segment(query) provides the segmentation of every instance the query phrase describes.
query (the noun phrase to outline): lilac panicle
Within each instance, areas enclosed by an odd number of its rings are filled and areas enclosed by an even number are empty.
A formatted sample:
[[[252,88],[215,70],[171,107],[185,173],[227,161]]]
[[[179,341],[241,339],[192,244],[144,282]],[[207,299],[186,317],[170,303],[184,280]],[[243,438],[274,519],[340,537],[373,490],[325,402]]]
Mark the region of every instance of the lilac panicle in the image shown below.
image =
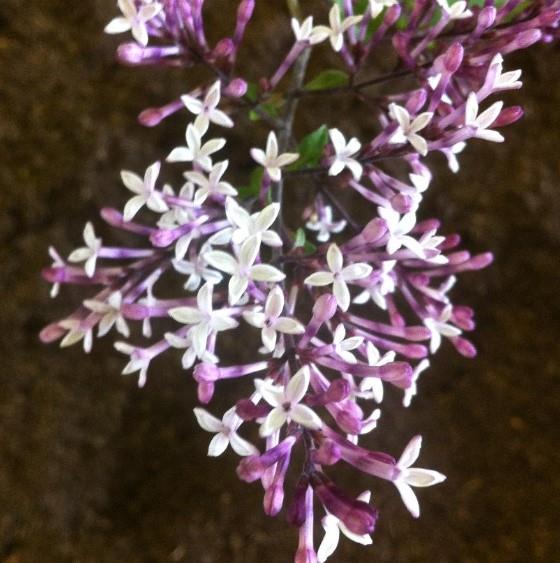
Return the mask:
[[[52,265],[42,272],[55,298],[67,284],[84,286],[91,291],[72,313],[42,329],[40,339],[66,346],[79,343],[89,353],[96,337],[117,333],[115,348],[128,358],[122,374],[137,374],[140,387],[153,376],[152,360],[167,352],[179,353],[181,368],[193,375],[200,404],[209,405],[225,379],[239,381],[250,391],[220,418],[197,406],[194,413],[203,430],[214,433],[207,452],[214,458],[230,448],[242,458],[236,471],[242,481],[262,484],[264,513],[275,516],[285,508],[288,522],[300,530],[295,563],[322,562],[333,553],[341,533],[358,544],[369,545],[379,515],[368,490],[359,495],[343,490],[325,475],[342,462],[368,475],[393,483],[412,517],[420,516],[419,503],[412,488],[435,485],[446,479],[440,472],[413,466],[421,451],[421,436],[413,436],[400,458],[370,449],[368,435],[383,424],[380,407],[385,393],[401,393],[406,407],[418,393],[420,377],[441,345],[450,345],[464,357],[473,357],[477,350],[467,335],[476,328],[472,308],[452,300],[452,288],[464,274],[486,268],[493,255],[463,250],[460,236],[442,227],[439,219],[421,219],[423,197],[433,179],[426,157],[444,158],[452,172],[459,172],[461,153],[472,142],[504,142],[503,128],[520,120],[524,111],[517,105],[507,107],[496,97],[522,86],[520,70],[506,70],[506,56],[539,42],[549,43],[558,37],[560,0],[527,3],[486,1],[483,6],[445,0],[402,3],[391,0],[345,1],[286,23],[291,41],[265,75],[237,75],[244,39],[256,8],[255,0],[240,0],[229,34],[210,42],[204,0],[119,0],[119,13],[106,27],[107,34],[131,33],[117,49],[117,60],[128,66],[200,67],[212,75],[179,97],[140,113],[140,122],[149,128],[174,115],[186,121],[185,137],[165,159],[150,164],[145,172],[123,171],[120,176],[129,198],[121,209],[102,208],[101,218],[128,246],[112,246],[109,236],[99,237],[93,222],[85,225],[82,244],[65,258],[51,247]],[[291,142],[298,100],[306,96],[355,95],[379,84],[387,84],[386,94],[375,96],[376,113],[365,117],[373,134],[361,140],[327,122],[299,145]],[[267,136],[256,132],[249,160],[256,166],[248,189],[231,183],[230,129],[249,135],[256,119],[267,127]],[[300,175],[317,179],[300,218],[291,214],[290,226],[299,220],[303,228],[293,233],[283,222],[285,184],[296,190]],[[330,50],[338,56],[341,85],[308,80],[304,69],[310,52]],[[243,325],[255,355],[240,364],[228,364],[220,344]],[[390,74],[363,80],[380,43],[392,46],[399,63]],[[336,195],[341,189],[370,212],[363,225]],[[320,508],[325,535],[317,551],[314,544],[315,509]],[[246,423],[259,426],[260,448],[243,438]],[[175,186],[161,181],[161,166],[181,173]],[[303,467],[292,462],[294,451],[303,452]],[[297,471],[297,483],[291,491],[289,473]],[[180,284],[162,283],[172,277]],[[182,288],[170,294],[169,285]],[[128,341],[138,334],[138,345]]]

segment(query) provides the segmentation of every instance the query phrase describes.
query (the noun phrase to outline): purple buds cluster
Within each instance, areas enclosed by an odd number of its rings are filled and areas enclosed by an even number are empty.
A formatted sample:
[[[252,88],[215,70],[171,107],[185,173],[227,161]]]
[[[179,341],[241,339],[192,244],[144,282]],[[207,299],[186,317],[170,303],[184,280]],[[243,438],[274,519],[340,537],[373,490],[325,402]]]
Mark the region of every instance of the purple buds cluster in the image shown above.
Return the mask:
[[[505,70],[505,56],[540,41],[549,43],[558,35],[560,1],[475,3],[380,0],[333,2],[329,10],[290,21],[294,42],[267,76],[238,76],[235,71],[244,37],[256,7],[254,0],[241,0],[229,35],[209,45],[202,0],[118,0],[120,15],[107,24],[106,33],[131,32],[133,40],[118,47],[118,59],[126,65],[203,66],[213,77],[161,107],[142,111],[140,122],[152,127],[175,113],[187,118],[184,141],[140,174],[123,170],[120,177],[129,197],[122,210],[103,208],[101,219],[130,238],[130,246],[112,246],[97,236],[92,222],[85,226],[82,245],[64,258],[51,247],[52,266],[43,271],[55,297],[64,284],[85,285],[92,292],[70,315],[42,329],[41,340],[67,346],[80,342],[89,353],[95,335],[120,334],[114,348],[128,357],[122,374],[138,373],[139,386],[145,385],[153,358],[173,350],[180,355],[180,367],[192,374],[200,404],[208,405],[225,379],[251,380],[251,395],[242,396],[220,419],[201,406],[193,410],[200,427],[213,435],[207,455],[219,456],[229,447],[242,458],[236,471],[241,480],[263,486],[265,513],[276,516],[285,506],[288,523],[300,529],[295,563],[325,561],[335,550],[341,533],[354,542],[368,545],[379,515],[369,492],[343,491],[333,480],[338,463],[394,484],[412,517],[421,514],[414,488],[434,485],[446,479],[440,472],[413,466],[420,454],[421,436],[413,437],[399,459],[369,448],[369,435],[378,428],[385,391],[403,393],[404,407],[416,396],[420,375],[445,340],[465,358],[477,353],[467,334],[475,328],[473,309],[452,300],[451,291],[461,274],[485,268],[493,261],[490,253],[473,254],[462,248],[460,236],[442,227],[438,219],[419,219],[423,196],[433,179],[425,157],[444,158],[453,172],[459,172],[459,155],[471,140],[504,142],[502,128],[522,117],[521,107],[506,107],[495,96],[521,87],[520,70]],[[367,112],[374,135],[367,139],[348,138],[338,124],[322,123],[298,142],[293,140],[293,125],[301,98],[343,94],[356,97],[379,84],[394,84],[393,92],[375,97],[376,113]],[[235,126],[258,139],[250,153],[255,167],[243,189],[227,180],[234,153],[228,153],[228,131]],[[301,176],[314,179],[297,231],[284,224],[284,185],[296,187]],[[241,365],[219,356],[221,342],[243,326],[252,339],[253,359]],[[364,79],[379,45],[392,46],[398,63],[391,73]],[[308,55],[327,49],[337,52],[340,65],[306,81]],[[337,196],[339,190],[369,209],[369,220],[362,224]],[[163,159],[171,170],[181,171],[175,187],[159,180]],[[240,435],[251,422],[258,426],[259,446]],[[318,510],[325,533],[317,551],[313,522]],[[182,290],[166,295],[164,278],[181,279]],[[286,488],[288,472],[298,472],[296,487]],[[290,462],[296,450],[303,452],[303,468]],[[142,337],[131,343],[134,324],[139,324]]]

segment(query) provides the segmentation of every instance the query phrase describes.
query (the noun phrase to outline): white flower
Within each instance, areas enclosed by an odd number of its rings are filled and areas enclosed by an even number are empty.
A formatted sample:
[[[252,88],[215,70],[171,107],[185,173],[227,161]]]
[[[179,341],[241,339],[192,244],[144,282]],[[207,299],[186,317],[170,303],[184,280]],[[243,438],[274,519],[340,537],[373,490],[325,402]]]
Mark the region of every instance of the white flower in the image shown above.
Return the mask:
[[[318,26],[315,28],[317,33],[325,34],[324,35],[329,38],[332,48],[337,52],[343,48],[344,42],[344,34],[348,29],[362,20],[363,16],[351,16],[342,20],[339,6],[336,2],[332,7],[329,13],[329,26]]]
[[[352,157],[360,151],[361,145],[357,138],[353,138],[347,143],[342,133],[338,129],[334,128],[329,130],[330,139],[335,151],[335,155],[328,172],[330,176],[335,176],[341,173],[344,168],[348,168],[356,181],[361,178],[363,171],[363,166],[357,160]]]
[[[250,280],[262,282],[278,282],[284,279],[285,275],[277,269],[270,265],[266,264],[254,264],[259,251],[260,241],[260,237],[257,235],[249,238],[241,245],[237,258],[228,253],[221,251],[210,251],[205,254],[206,261],[212,266],[231,275],[228,287],[230,304],[234,305],[239,301],[246,290]]]
[[[315,45],[324,41],[329,37],[329,33],[319,27],[313,27],[313,17],[309,16],[300,24],[296,18],[292,18],[291,25],[297,42],[307,42],[311,45]]]
[[[307,391],[310,381],[310,375],[308,366],[303,366],[290,380],[285,388],[260,379],[255,379],[255,387],[269,405],[273,407],[260,427],[259,432],[262,437],[269,436],[285,424],[291,421],[313,430],[318,430],[322,425],[322,421],[312,409],[301,403]]]
[[[224,196],[237,196],[237,190],[229,183],[220,180],[228,167],[229,161],[226,160],[215,164],[210,171],[208,177],[201,173],[196,171],[189,171],[184,174],[186,179],[200,187],[196,192],[194,198],[194,205],[199,206],[203,204],[209,196],[218,194]]]
[[[443,336],[450,338],[458,336],[461,334],[461,330],[447,322],[452,316],[452,305],[447,305],[443,310],[438,318],[433,318],[429,317],[424,320],[424,324],[431,331],[430,352],[433,354],[439,349]]]
[[[330,206],[327,205],[322,207],[321,211],[313,215],[309,221],[305,225],[308,230],[317,232],[316,238],[318,242],[327,242],[330,238],[331,234],[336,234],[342,232],[348,223],[345,220],[333,221],[333,212]]]
[[[159,2],[150,3],[146,3],[137,9],[134,0],[118,0],[118,5],[124,17],[120,16],[115,18],[106,26],[104,31],[109,34],[117,34],[126,32],[131,30],[134,38],[143,46],[147,46],[149,38],[146,23],[152,19],[160,13],[163,7]]]
[[[368,287],[352,300],[356,304],[365,304],[371,299],[383,310],[387,309],[386,295],[393,293],[396,287],[395,280],[392,272],[396,264],[396,260],[386,260],[381,263],[381,266],[377,273],[378,274],[378,278],[375,284]]]
[[[445,237],[441,236],[436,236],[436,229],[433,229],[422,234],[422,235],[418,242],[426,255],[426,251],[437,252],[437,254],[429,258],[426,258],[426,261],[435,264],[447,264],[449,261],[445,255],[441,253],[439,246],[445,241]]]
[[[459,162],[456,155],[462,152],[466,146],[466,142],[459,142],[447,149],[442,149],[448,161],[448,165],[450,170],[454,173],[458,172],[460,168]]]
[[[357,363],[357,359],[351,351],[357,349],[362,345],[364,338],[360,336],[357,336],[346,338],[346,331],[345,326],[341,323],[336,328],[333,335],[333,342],[335,353],[346,362],[351,363]]]
[[[180,307],[174,308],[169,311],[169,315],[176,321],[186,324],[193,325],[189,333],[191,335],[193,347],[198,357],[202,357],[207,350],[207,341],[210,335],[218,332],[232,329],[238,326],[237,321],[233,319],[227,311],[219,310],[213,311],[213,284],[207,282],[199,291],[197,295],[197,307]]]
[[[364,263],[356,263],[343,267],[344,260],[343,255],[338,246],[334,243],[328,248],[326,259],[330,271],[321,271],[313,273],[304,280],[305,285],[320,286],[333,285],[333,293],[341,310],[346,311],[350,304],[350,294],[347,283],[366,278],[372,272],[372,267]]]
[[[474,14],[468,8],[468,4],[466,0],[460,0],[453,2],[450,7],[448,0],[436,0],[442,9],[448,16],[450,20],[455,20],[469,18]]]
[[[161,162],[156,162],[147,168],[143,179],[136,174],[128,171],[121,171],[121,178],[125,186],[131,191],[137,194],[126,203],[123,214],[124,221],[131,221],[141,208],[145,205],[154,212],[159,213],[163,213],[169,210],[161,192],[155,190],[155,185],[160,172],[161,166]]]
[[[318,562],[322,563],[328,559],[335,551],[338,545],[340,538],[340,532],[350,540],[362,545],[369,545],[373,543],[370,534],[358,535],[350,531],[342,521],[332,514],[327,511],[327,515],[322,519],[321,523],[325,531],[325,535],[319,547],[317,554]],[[369,503],[371,498],[371,491],[365,491],[357,497],[358,501]]]
[[[444,475],[436,471],[414,467],[410,467],[417,459],[420,453],[422,442],[421,436],[415,436],[406,447],[397,464],[400,474],[394,482],[406,507],[414,518],[418,518],[420,514],[420,510],[418,501],[411,487],[428,487],[443,482],[446,478]]]
[[[118,332],[128,338],[130,331],[127,323],[121,312],[122,304],[122,295],[120,291],[116,291],[109,296],[106,302],[95,300],[84,300],[84,306],[95,313],[102,315],[98,328],[98,336],[101,337],[107,334],[114,324]]]
[[[221,84],[219,80],[210,87],[203,101],[189,95],[185,95],[181,96],[181,100],[188,110],[197,116],[195,123],[195,127],[201,131],[207,131],[210,122],[214,123],[220,126],[230,128],[234,126],[234,123],[226,113],[217,109],[221,98]]]
[[[223,277],[220,273],[207,267],[207,263],[204,257],[205,248],[202,248],[199,255],[198,255],[189,261],[183,260],[173,260],[172,264],[175,271],[189,276],[183,287],[188,291],[197,291],[203,280],[214,284],[218,284],[222,281]]]
[[[58,322],[59,326],[69,331],[62,340],[59,347],[68,347],[82,340],[83,340],[83,346],[84,352],[89,353],[92,348],[92,343],[93,339],[92,328],[86,325],[84,326],[80,320],[72,319],[69,319]]]
[[[498,131],[494,130],[488,129],[497,119],[503,106],[503,101],[497,101],[479,115],[479,106],[476,93],[472,92],[468,96],[465,108],[465,125],[475,128],[475,137],[492,142],[504,142],[504,137]]]
[[[116,342],[114,345],[115,349],[120,352],[129,356],[129,361],[121,372],[124,376],[139,371],[138,387],[143,387],[147,380],[147,371],[152,358],[152,355],[145,349],[138,348],[124,342]]]
[[[418,115],[412,120],[408,111],[403,107],[393,103],[389,107],[390,116],[400,125],[390,139],[388,143],[404,143],[408,141],[421,155],[425,156],[428,151],[428,146],[427,141],[421,136],[417,133],[425,128],[430,122],[433,116],[433,112],[425,112]]]
[[[266,147],[266,152],[259,148],[251,148],[251,157],[260,165],[264,167],[272,181],[277,182],[281,181],[281,168],[289,165],[296,161],[299,157],[299,153],[286,153],[278,154],[278,141],[275,133],[271,131],[268,136]]]
[[[226,199],[226,215],[230,223],[234,228],[231,238],[234,244],[241,244],[247,240],[251,236],[258,235],[263,243],[272,247],[278,247],[282,246],[282,241],[279,235],[274,231],[269,229],[274,223],[280,211],[280,205],[277,203],[272,203],[260,211],[251,215],[232,198]]]
[[[378,403],[382,403],[384,392],[382,379],[375,377],[365,377],[360,383],[360,397],[368,399],[372,398]],[[377,367],[385,365],[394,361],[395,359],[395,352],[391,351],[387,352],[382,356],[377,348],[369,341],[366,346],[368,365]]]
[[[95,233],[92,225],[89,221],[85,226],[83,233],[84,241],[86,245],[75,250],[69,255],[68,260],[75,263],[85,261],[84,269],[87,276],[91,278],[95,274],[96,262],[102,246],[102,240],[95,237]]]
[[[204,409],[198,407],[193,409],[199,425],[207,432],[216,433],[209,444],[208,451],[208,456],[215,457],[220,456],[226,449],[230,445],[235,452],[241,456],[258,455],[259,452],[255,446],[238,435],[237,430],[241,423],[241,419],[236,413],[236,407],[233,407],[226,412],[221,421]]]
[[[422,194],[427,190],[430,184],[430,177],[425,175],[411,173],[413,174],[409,174],[409,178],[412,184],[412,191],[410,192],[406,191],[405,193],[411,198],[414,211],[418,208],[422,200],[423,196]]]
[[[503,58],[500,54],[496,54],[491,63],[491,66],[497,66],[497,72],[494,81],[493,88],[495,92],[498,91],[505,90],[518,89],[522,87],[522,83],[519,79],[523,71],[519,70],[510,71],[503,73]]]
[[[404,392],[403,402],[403,406],[408,407],[410,406],[412,399],[417,393],[417,382],[419,378],[420,374],[428,368],[430,364],[427,359],[423,359],[414,369],[413,372],[411,384]]]
[[[53,262],[52,268],[61,268],[65,266],[65,263],[61,256],[58,253],[54,247],[50,246],[48,249],[48,252]],[[50,293],[50,297],[53,298],[57,297],[59,293],[61,284],[58,282],[54,282],[51,289]]]
[[[369,5],[372,18],[376,18],[383,10],[385,7],[389,7],[397,4],[397,0],[369,0]]]
[[[175,333],[168,332],[163,335],[167,343],[173,348],[185,351],[181,359],[181,364],[183,369],[187,370],[194,366],[197,356],[196,352],[194,349],[190,332],[183,337],[180,336]],[[206,350],[205,350],[200,359],[206,362],[213,363],[217,363],[217,358],[212,354]]]
[[[262,329],[261,335],[263,344],[268,352],[273,352],[276,347],[278,332],[286,334],[302,334],[305,330],[304,326],[297,320],[287,317],[280,316],[284,308],[285,301],[284,297],[284,293],[279,286],[275,286],[269,293],[265,304],[264,311],[259,307],[243,313],[245,320],[254,327]]]
[[[407,213],[402,216],[396,211],[391,208],[379,207],[378,212],[380,217],[385,220],[388,229],[389,237],[386,248],[389,255],[393,254],[403,246],[407,248],[416,256],[423,259],[425,256],[423,248],[417,240],[408,234],[413,229],[416,224],[416,216],[414,212]]]
[[[203,144],[202,143],[203,132],[191,123],[187,126],[186,133],[186,139],[187,145],[175,148],[167,157],[167,162],[192,162],[201,166],[204,170],[209,171],[212,167],[212,162],[211,155],[222,149],[227,142],[222,138],[210,140]]]

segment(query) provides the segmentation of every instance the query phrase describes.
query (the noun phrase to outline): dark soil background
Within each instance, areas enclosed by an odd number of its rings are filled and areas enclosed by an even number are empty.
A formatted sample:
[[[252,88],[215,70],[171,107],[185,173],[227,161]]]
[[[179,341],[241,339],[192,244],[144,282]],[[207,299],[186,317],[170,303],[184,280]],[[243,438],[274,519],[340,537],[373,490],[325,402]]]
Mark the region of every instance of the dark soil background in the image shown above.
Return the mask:
[[[69,311],[80,295],[68,289],[53,303],[38,273],[48,263],[47,248],[51,242],[66,255],[81,239],[83,224],[105,204],[121,206],[125,198],[117,177],[120,168],[142,169],[182,140],[183,120],[177,119],[153,131],[140,128],[134,117],[144,107],[160,104],[188,88],[182,75],[170,71],[122,69],[114,61],[115,40],[100,32],[115,11],[113,0],[1,0],[0,7],[0,335],[0,560],[11,563],[122,562],[290,562],[296,542],[295,533],[281,520],[262,515],[260,488],[238,482],[233,455],[210,461],[205,455],[208,438],[194,421],[195,387],[173,357],[155,364],[145,390],[137,390],[136,379],[119,376],[123,358],[106,342],[97,342],[90,357],[76,347],[65,351],[39,344],[37,334],[43,325]],[[409,517],[391,484],[344,472],[348,488],[356,492],[371,487],[382,514],[373,546],[367,550],[345,541],[333,561],[476,563],[560,561],[559,425],[560,245],[560,60],[557,46],[540,46],[509,61],[508,69],[523,67],[525,88],[507,98],[526,107],[526,118],[506,131],[507,142],[500,146],[474,141],[462,157],[462,173],[455,178],[434,158],[437,177],[423,213],[444,218],[445,231],[459,230],[472,251],[492,250],[497,258],[490,270],[465,276],[455,291],[456,301],[472,304],[478,311],[477,360],[466,361],[445,345],[421,381],[420,397],[408,411],[399,407],[400,397],[389,397],[378,433],[371,445],[398,455],[409,437],[420,432],[426,440],[421,464],[449,475],[446,484],[420,492],[423,515],[418,522]],[[261,2],[253,38],[253,72],[268,64],[282,38],[275,33],[285,17],[280,2]],[[213,17],[223,29],[234,3],[224,1]],[[363,114],[337,106],[341,124],[363,120]]]

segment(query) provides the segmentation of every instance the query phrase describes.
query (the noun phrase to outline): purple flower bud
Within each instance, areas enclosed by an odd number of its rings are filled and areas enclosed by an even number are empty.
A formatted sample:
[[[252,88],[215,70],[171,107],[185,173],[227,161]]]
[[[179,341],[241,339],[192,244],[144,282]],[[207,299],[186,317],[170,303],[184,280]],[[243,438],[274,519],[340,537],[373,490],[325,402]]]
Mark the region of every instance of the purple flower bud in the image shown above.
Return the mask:
[[[486,6],[480,11],[478,16],[476,33],[479,34],[483,33],[486,29],[490,28],[494,23],[496,19],[497,11],[494,6]]]
[[[459,353],[463,356],[469,358],[473,358],[477,355],[477,351],[475,346],[468,340],[462,337],[458,336],[451,339],[453,345],[457,351]]]
[[[447,71],[452,74],[456,72],[459,68],[461,64],[463,59],[464,49],[460,43],[453,43],[446,52],[444,56],[444,65]]]
[[[299,527],[304,524],[306,517],[306,495],[309,484],[308,478],[304,475],[302,475],[295,488],[292,500],[287,510],[286,518],[289,524],[295,527]]]
[[[406,108],[411,114],[415,114],[419,112],[423,107],[426,103],[427,99],[427,91],[424,89],[418,89],[411,95],[406,104]]]
[[[399,4],[395,4],[389,7],[386,12],[383,22],[385,26],[390,27],[394,25],[398,20],[401,14],[402,10],[401,6]]]
[[[324,395],[326,402],[338,402],[342,401],[348,397],[350,393],[350,386],[349,382],[341,378],[339,378],[331,383]]]
[[[222,39],[217,43],[212,52],[212,58],[217,59],[228,59],[235,49],[234,41],[231,38],[227,37]]]
[[[497,118],[493,124],[493,127],[502,127],[513,124],[518,121],[522,118],[524,114],[523,109],[519,106],[512,106],[506,108],[502,110]]]
[[[67,330],[60,327],[58,323],[52,323],[40,330],[39,339],[44,343],[50,343],[60,339],[66,334]]]
[[[117,57],[118,61],[122,64],[129,65],[133,66],[141,63],[144,59],[144,49],[138,43],[134,42],[126,43],[120,45],[117,50]]]
[[[312,452],[312,456],[313,462],[322,465],[334,465],[341,459],[341,455],[340,448],[333,440],[326,439],[321,443],[320,447]]]
[[[180,98],[164,106],[157,108],[149,108],[140,113],[138,119],[141,124],[147,127],[153,127],[159,125],[159,123],[169,116],[185,108]]]
[[[240,462],[237,468],[237,474],[240,479],[246,482],[253,482],[261,478],[268,468],[281,459],[290,454],[291,450],[297,439],[295,436],[289,436],[276,446],[268,450],[263,454],[259,456],[254,455],[243,458]]]
[[[224,95],[235,98],[241,98],[246,94],[248,89],[248,85],[246,81],[240,78],[236,78],[231,80],[228,85],[224,89]]]

